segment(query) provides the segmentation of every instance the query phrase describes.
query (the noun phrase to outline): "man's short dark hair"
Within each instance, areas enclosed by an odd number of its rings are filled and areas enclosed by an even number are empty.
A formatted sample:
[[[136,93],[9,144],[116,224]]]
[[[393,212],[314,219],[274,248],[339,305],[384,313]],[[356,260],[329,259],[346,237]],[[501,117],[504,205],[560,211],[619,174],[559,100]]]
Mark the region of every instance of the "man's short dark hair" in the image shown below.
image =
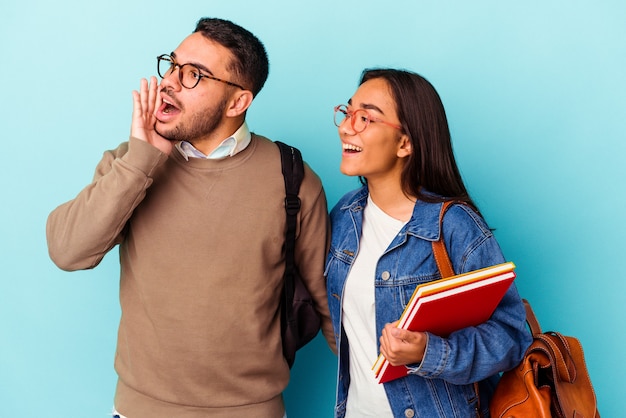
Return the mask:
[[[230,21],[216,18],[201,18],[197,24],[194,33],[199,32],[207,38],[221,45],[230,50],[234,57],[229,69],[237,78],[236,82],[251,90],[255,97],[262,88],[268,76],[269,70],[269,62],[265,48],[261,41],[249,31],[242,27]]]

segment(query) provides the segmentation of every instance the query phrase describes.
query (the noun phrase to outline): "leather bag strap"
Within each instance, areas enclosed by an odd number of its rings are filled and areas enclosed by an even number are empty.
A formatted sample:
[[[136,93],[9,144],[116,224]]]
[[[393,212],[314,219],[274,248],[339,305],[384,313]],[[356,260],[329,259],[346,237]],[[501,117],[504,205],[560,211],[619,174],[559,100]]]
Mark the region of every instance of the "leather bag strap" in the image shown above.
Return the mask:
[[[555,332],[548,332],[550,333],[536,335],[535,338],[541,340],[547,347],[549,352],[547,353],[550,357],[553,365],[553,373],[558,380],[569,383],[573,383],[576,379],[577,374],[576,370],[576,366],[573,359],[571,349],[567,340],[562,334]]]
[[[541,328],[532,308],[528,300],[522,299],[525,307],[526,313],[526,320],[530,328],[532,335],[535,336],[540,335],[542,332]]]
[[[441,275],[444,278],[454,276],[455,273],[444,242],[443,235],[443,219],[445,212],[456,202],[452,201],[445,201],[442,205],[439,216],[439,240],[432,242],[432,246],[434,257]]]
[[[532,350],[541,354],[534,359],[543,358],[542,364],[538,365],[551,373],[555,396],[558,400],[557,407],[557,415],[562,416],[579,418],[600,418],[595,395],[586,367],[583,350],[579,341],[573,337],[567,337],[557,332],[547,332],[535,336],[527,356],[533,356]]]
[[[450,277],[455,275],[454,269],[446,248],[443,236],[443,218],[447,210],[455,203],[461,203],[463,202],[448,201],[444,201],[441,208],[439,216],[439,239],[432,242],[432,248],[435,260],[442,278]],[[475,381],[474,386],[477,400],[476,413],[478,418],[482,418],[479,387],[479,383]]]

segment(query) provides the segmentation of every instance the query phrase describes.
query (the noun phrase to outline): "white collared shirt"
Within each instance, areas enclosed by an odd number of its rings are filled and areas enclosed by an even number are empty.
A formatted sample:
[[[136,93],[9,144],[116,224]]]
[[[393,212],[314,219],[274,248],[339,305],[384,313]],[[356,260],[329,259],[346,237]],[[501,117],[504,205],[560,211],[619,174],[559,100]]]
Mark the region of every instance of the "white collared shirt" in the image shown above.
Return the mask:
[[[234,134],[224,140],[208,155],[206,155],[193,146],[189,141],[181,141],[175,145],[178,150],[187,161],[191,158],[218,159],[222,159],[231,156],[231,157],[245,149],[249,144],[251,140],[251,134],[245,121]]]

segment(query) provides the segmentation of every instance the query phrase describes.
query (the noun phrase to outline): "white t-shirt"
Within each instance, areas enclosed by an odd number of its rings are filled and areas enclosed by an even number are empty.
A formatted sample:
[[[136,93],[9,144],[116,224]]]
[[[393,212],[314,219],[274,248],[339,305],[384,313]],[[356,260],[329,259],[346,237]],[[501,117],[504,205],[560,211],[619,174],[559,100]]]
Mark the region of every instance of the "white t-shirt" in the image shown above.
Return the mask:
[[[389,216],[374,204],[369,196],[364,210],[362,235],[358,253],[346,281],[342,308],[343,312],[342,322],[349,342],[350,370],[350,384],[347,400],[346,418],[369,417],[381,418],[393,416],[383,385],[376,382],[374,373],[371,369],[378,356],[378,340],[376,334],[374,287],[374,277],[378,261],[405,223]]]

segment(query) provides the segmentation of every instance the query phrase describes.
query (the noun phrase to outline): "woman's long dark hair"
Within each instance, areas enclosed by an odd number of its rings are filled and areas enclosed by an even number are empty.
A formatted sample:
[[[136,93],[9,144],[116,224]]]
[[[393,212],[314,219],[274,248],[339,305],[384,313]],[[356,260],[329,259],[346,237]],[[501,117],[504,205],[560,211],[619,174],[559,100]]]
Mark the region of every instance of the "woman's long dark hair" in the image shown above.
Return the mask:
[[[362,73],[360,84],[372,79],[383,79],[387,81],[396,104],[396,110],[404,132],[411,139],[412,151],[401,175],[402,187],[405,193],[425,201],[459,200],[466,203],[478,210],[467,191],[457,166],[452,148],[451,137],[445,112],[441,99],[433,86],[423,77],[410,71],[394,69],[367,69]],[[424,191],[435,193],[443,198],[424,193]]]

